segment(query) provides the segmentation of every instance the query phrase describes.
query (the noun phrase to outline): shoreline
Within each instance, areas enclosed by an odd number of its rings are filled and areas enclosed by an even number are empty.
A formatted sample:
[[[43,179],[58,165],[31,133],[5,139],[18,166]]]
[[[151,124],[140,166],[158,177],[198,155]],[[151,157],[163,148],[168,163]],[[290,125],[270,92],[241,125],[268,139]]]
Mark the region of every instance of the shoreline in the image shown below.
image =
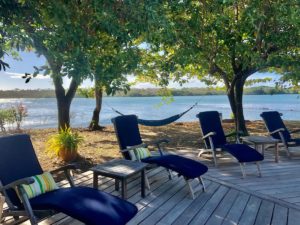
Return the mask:
[[[120,153],[118,144],[113,127],[111,124],[102,131],[90,131],[86,128],[72,128],[84,137],[84,143],[79,147],[78,151],[80,155],[78,162],[84,171],[93,165],[116,158],[120,158],[122,157]],[[189,149],[195,149],[195,154],[197,153],[197,149],[204,147],[201,137],[199,122],[176,122],[172,124],[160,127],[152,127],[140,126],[141,136],[146,143],[152,140],[164,138],[170,139],[170,143],[166,145],[166,149],[176,153],[177,150],[186,148]],[[49,137],[57,132],[57,128],[40,128],[38,129],[24,129],[22,133],[26,133],[31,136],[32,142],[41,165],[44,170],[47,171],[52,170],[65,164],[57,158],[52,158],[45,153],[45,143]],[[262,121],[254,120],[256,121],[250,121],[246,123],[248,130],[251,135],[267,135],[267,131]],[[286,126],[291,130],[298,128],[300,128],[300,121],[285,121]],[[234,124],[230,122],[222,123],[226,134],[234,130]]]
[[[0,100],[15,99],[56,99],[56,97],[54,96],[28,96],[24,95],[26,96],[20,96],[10,97],[0,96]],[[158,95],[113,95],[115,96],[104,95],[103,98],[150,98],[157,97],[161,98],[164,96]],[[186,95],[174,94],[170,96],[172,97],[195,97],[214,96],[225,96],[227,97],[226,93],[208,93],[206,94],[192,94]],[[300,93],[271,93],[273,94],[265,93],[244,93],[243,96],[269,96],[288,95],[296,95],[300,96]],[[93,97],[75,96],[74,99],[96,99]]]

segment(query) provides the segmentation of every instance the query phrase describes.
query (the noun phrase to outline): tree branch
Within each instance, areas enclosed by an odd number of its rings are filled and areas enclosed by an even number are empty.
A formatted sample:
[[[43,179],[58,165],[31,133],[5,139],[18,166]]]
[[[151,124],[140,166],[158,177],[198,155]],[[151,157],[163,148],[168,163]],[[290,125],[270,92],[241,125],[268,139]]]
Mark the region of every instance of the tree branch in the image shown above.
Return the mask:
[[[218,66],[214,63],[211,67],[209,72],[210,74],[214,74],[216,73],[220,74],[224,82],[227,89],[230,89],[230,83],[227,76],[227,73],[224,71]]]
[[[72,78],[69,88],[67,92],[66,97],[68,100],[72,100],[74,97],[76,93],[78,86],[79,86],[77,82],[74,78]]]

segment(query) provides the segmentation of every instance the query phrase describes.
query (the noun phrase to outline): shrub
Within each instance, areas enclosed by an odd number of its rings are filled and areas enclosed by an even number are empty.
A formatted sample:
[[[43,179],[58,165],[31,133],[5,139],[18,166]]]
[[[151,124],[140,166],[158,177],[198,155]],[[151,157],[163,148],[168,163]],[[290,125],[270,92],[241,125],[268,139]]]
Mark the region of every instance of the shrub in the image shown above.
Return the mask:
[[[0,129],[2,132],[6,132],[6,128],[4,128],[8,125],[11,125],[16,124],[16,130],[20,130],[21,128],[21,124],[26,116],[27,116],[27,110],[25,106],[21,103],[17,104],[17,105],[10,108],[0,109]]]
[[[14,119],[17,126],[16,130],[20,130],[21,126],[22,121],[23,123],[24,118],[28,116],[26,107],[21,103],[17,104],[13,109],[15,110],[13,110],[14,114],[12,115],[14,115]]]
[[[51,155],[55,155],[61,157],[65,161],[71,161],[73,160],[64,159],[65,155],[62,154],[62,151],[66,151],[74,154],[74,158],[72,155],[71,159],[75,158],[77,154],[78,145],[83,142],[83,138],[76,132],[72,132],[71,128],[61,128],[58,134],[56,134],[50,137],[46,144],[46,152],[47,152]]]
[[[13,124],[15,122],[14,115],[14,109],[12,108],[8,109],[0,109],[0,128],[2,132],[6,132],[6,130],[5,126],[9,124]]]

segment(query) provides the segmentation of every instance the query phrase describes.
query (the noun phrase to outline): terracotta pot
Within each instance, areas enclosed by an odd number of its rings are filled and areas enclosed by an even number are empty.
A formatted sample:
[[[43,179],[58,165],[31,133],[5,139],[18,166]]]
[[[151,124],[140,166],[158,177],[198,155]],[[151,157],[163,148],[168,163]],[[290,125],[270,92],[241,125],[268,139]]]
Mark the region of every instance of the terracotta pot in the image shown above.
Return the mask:
[[[77,150],[71,150],[63,148],[63,149],[60,150],[59,155],[62,160],[66,162],[70,162],[75,160],[76,159],[78,155]]]

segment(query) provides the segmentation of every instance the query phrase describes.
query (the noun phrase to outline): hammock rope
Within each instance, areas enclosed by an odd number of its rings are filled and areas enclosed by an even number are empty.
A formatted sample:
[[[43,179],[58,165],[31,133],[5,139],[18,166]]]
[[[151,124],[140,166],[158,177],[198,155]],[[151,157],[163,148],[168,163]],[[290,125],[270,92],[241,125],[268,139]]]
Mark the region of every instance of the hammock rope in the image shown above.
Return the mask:
[[[174,122],[180,118],[194,108],[198,103],[197,101],[196,103],[189,108],[185,111],[179,114],[177,114],[167,118],[159,120],[151,120],[139,119],[138,117],[138,123],[145,126],[162,126],[167,125]],[[120,115],[124,116],[126,114],[124,114],[119,111],[108,105],[113,111]]]

